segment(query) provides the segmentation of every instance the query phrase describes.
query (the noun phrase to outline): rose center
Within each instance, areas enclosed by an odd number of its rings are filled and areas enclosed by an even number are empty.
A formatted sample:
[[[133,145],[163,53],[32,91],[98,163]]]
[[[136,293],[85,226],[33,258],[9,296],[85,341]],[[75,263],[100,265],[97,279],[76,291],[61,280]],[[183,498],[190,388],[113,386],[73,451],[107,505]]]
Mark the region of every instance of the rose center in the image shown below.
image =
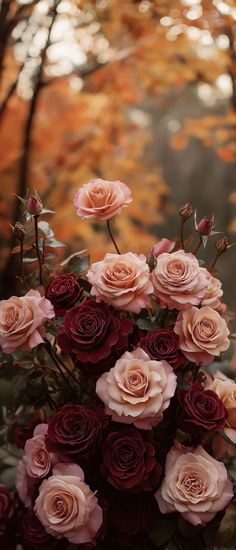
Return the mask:
[[[185,266],[181,261],[177,260],[173,260],[169,262],[167,266],[167,271],[169,275],[173,278],[179,279],[180,278],[184,275],[185,271]]]
[[[201,477],[198,472],[194,472],[192,473],[186,473],[182,481],[181,486],[184,493],[184,494],[194,498],[195,497],[200,497],[204,492],[204,490],[205,486],[204,481]]]

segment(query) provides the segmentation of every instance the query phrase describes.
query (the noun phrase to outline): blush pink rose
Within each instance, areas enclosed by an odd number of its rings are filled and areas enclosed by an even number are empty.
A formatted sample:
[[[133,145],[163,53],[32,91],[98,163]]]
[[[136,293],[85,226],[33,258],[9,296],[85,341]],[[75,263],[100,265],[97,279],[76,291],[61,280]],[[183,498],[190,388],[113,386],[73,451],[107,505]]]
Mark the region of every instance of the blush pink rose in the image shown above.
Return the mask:
[[[218,396],[223,403],[227,413],[226,422],[225,426],[224,431],[226,435],[232,442],[232,443],[236,444],[236,383],[232,380],[223,375],[224,379],[216,377],[212,383],[211,388]]]
[[[133,423],[137,428],[144,429],[150,429],[162,420],[163,411],[168,408],[171,398],[175,392],[177,379],[171,366],[165,361],[159,361],[151,360],[145,351],[138,347],[134,352],[125,352],[110,371],[105,373],[98,379],[96,387],[96,393],[106,406],[106,414],[111,416],[113,421],[128,424]]]
[[[210,276],[206,269],[200,267],[198,261],[194,255],[190,253],[185,253],[182,249],[171,254],[167,253],[160,254],[156,260],[156,265],[152,273],[152,280],[154,287],[154,293],[159,303],[161,308],[165,308],[182,310],[186,309],[192,305],[199,305],[204,296],[209,284]]]
[[[121,213],[121,208],[126,207],[132,202],[131,192],[127,185],[117,180],[113,181],[110,181],[97,178],[80,188],[74,199],[74,203],[77,209],[77,215],[82,218],[87,218],[99,220],[108,220]]]
[[[153,292],[153,286],[150,279],[150,272],[144,255],[138,255],[130,252],[122,255],[106,253],[103,261],[97,262],[93,264],[88,272],[87,277],[92,286],[91,294],[96,297],[97,302],[103,301],[108,303],[119,309],[131,312],[138,313],[149,304],[148,295]]]
[[[45,477],[49,472],[53,464],[57,463],[57,457],[53,453],[49,453],[46,447],[45,441],[45,437],[47,433],[48,428],[48,424],[40,424],[36,426],[33,435],[33,437],[27,440],[24,449],[26,458],[27,466],[27,472],[30,477],[39,478]]]
[[[192,307],[185,311],[179,313],[174,329],[175,333],[179,335],[180,339],[180,348],[185,356],[191,361],[206,366],[210,364],[214,359],[215,356],[218,356],[229,348],[230,343],[228,338],[229,332],[225,319],[223,319],[217,311],[207,306],[200,308]]]
[[[212,457],[199,445],[194,451],[183,453],[175,448],[171,449],[167,456],[165,470],[165,476],[161,486],[155,496],[162,514],[178,512],[189,522],[194,525],[204,525],[213,519],[217,512],[224,510],[233,497],[233,489],[231,481],[227,479],[227,471],[223,463],[219,462]]]
[[[18,349],[26,351],[30,351],[39,344],[43,342],[42,334],[44,321],[55,316],[53,307],[50,301],[40,295],[39,291],[31,290],[25,296],[19,297],[14,296],[6,300],[0,301],[0,345],[5,353],[11,353]]]
[[[170,253],[174,248],[176,243],[165,238],[162,238],[158,243],[154,245],[152,252],[153,255],[156,259],[160,254],[165,253]]]
[[[16,488],[19,496],[26,508],[30,507],[32,503],[31,493],[28,480],[27,467],[27,461],[25,456],[18,462],[16,470]]]
[[[76,464],[57,464],[53,470],[53,475],[47,479],[43,481],[39,489],[39,495],[36,500],[34,509],[35,513],[47,532],[57,539],[66,538],[73,544],[82,544],[92,541],[101,526],[103,518],[102,510],[95,495],[84,481],[84,474],[82,469]]]
[[[214,309],[218,310],[221,306],[222,305],[220,299],[223,295],[222,284],[220,280],[212,276],[210,276],[209,283],[207,289],[201,302],[201,307],[208,306],[209,306]]]

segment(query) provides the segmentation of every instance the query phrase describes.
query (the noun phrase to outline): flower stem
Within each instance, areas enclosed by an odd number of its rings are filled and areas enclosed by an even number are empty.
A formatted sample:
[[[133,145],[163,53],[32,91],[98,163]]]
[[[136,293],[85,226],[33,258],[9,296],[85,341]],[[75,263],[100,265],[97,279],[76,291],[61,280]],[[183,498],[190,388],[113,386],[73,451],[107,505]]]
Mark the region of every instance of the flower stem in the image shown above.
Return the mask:
[[[25,286],[27,291],[29,290],[29,285],[28,287],[27,281],[25,277],[24,269],[23,254],[24,248],[24,244],[23,239],[20,243],[20,257],[21,273],[21,277],[23,282]]]
[[[38,260],[39,270],[39,280],[41,285],[43,285],[42,270],[42,266],[41,255],[39,247],[38,232],[38,217],[36,214],[34,217],[35,235],[35,243],[37,256]]]
[[[107,220],[107,228],[111,239],[118,254],[120,255],[121,253],[118,247],[114,237],[111,230],[110,224],[110,220]]]
[[[180,235],[181,248],[184,250],[185,250],[184,241],[184,223],[186,223],[182,220],[181,219]]]
[[[214,260],[211,266],[211,268],[214,268],[218,259],[220,256],[220,255],[218,252],[215,256]]]
[[[44,346],[44,347],[57,368],[61,376],[67,385],[70,390],[74,390],[66,376],[60,364],[57,359],[57,358],[51,349],[46,343]]]
[[[200,236],[200,239],[198,244],[193,252],[194,255],[196,255],[196,254],[201,247],[202,245],[202,236]]]

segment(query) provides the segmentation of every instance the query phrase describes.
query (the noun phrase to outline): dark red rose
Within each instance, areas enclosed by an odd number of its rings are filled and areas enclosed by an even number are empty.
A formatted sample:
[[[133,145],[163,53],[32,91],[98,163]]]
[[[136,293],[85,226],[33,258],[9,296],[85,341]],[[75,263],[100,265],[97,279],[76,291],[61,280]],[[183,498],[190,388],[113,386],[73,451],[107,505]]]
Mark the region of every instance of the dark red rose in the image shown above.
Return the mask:
[[[190,391],[184,392],[180,392],[179,397],[181,406],[183,410],[182,417],[180,421],[180,425],[183,430],[187,432],[202,431],[220,430],[224,428],[226,416],[225,408],[222,402],[214,391],[204,389],[200,384],[196,383],[191,386]]]
[[[103,446],[103,459],[102,472],[107,478],[110,484],[121,490],[143,490],[148,491],[156,488],[160,479],[161,473],[161,467],[155,459],[155,450],[152,444],[145,442],[139,432],[134,428],[128,428],[117,432],[113,432],[108,435]]]
[[[197,225],[197,230],[200,235],[204,236],[208,236],[211,232],[214,226],[214,218],[208,219],[210,218],[204,217]]]
[[[7,527],[8,522],[13,515],[14,511],[14,500],[13,496],[9,490],[4,484],[0,484],[0,536],[4,535],[5,532]]]
[[[158,512],[158,507],[156,501],[153,496],[147,493],[140,494],[126,494],[125,499],[123,494],[120,496],[116,494],[110,498],[110,505],[108,511],[108,522],[109,528],[113,531],[130,535],[135,535],[148,529],[151,523]]]
[[[49,450],[55,450],[62,454],[66,455],[68,460],[74,461],[72,460],[82,455],[86,455],[95,450],[101,437],[103,424],[103,411],[98,410],[94,410],[84,405],[65,405],[54,417],[49,420],[48,426],[48,430],[46,438],[46,444]]]
[[[19,530],[20,543],[21,541],[27,550],[49,550],[52,548],[54,549],[57,544],[57,540],[47,533],[32,509],[23,517]]]
[[[139,344],[142,349],[149,355],[151,359],[159,361],[166,360],[172,367],[175,370],[182,366],[186,360],[179,348],[179,336],[174,332],[172,328],[162,328],[164,329],[149,331],[145,336],[141,338]]]
[[[86,299],[81,303],[66,313],[64,323],[59,332],[58,342],[63,352],[70,354],[80,368],[88,372],[100,373],[111,367],[113,361],[115,362],[127,349],[128,338],[133,329],[133,325],[129,319],[122,319],[119,314],[114,312],[105,303],[97,303],[91,299]]]
[[[60,317],[64,315],[66,311],[74,306],[81,296],[83,292],[83,290],[79,284],[77,275],[71,274],[63,274],[63,275],[56,277],[48,286],[45,291],[45,297],[53,304],[56,316]]]

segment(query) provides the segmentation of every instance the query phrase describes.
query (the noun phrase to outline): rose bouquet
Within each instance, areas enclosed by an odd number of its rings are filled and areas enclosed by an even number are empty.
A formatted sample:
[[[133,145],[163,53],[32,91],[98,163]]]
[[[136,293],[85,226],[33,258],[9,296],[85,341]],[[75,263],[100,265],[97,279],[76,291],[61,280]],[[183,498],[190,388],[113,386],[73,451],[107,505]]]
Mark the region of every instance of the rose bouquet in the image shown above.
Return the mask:
[[[44,218],[50,211],[44,208],[38,194],[21,199],[25,208],[26,224],[17,223],[12,229],[17,243],[12,252],[20,257],[19,295],[0,301],[1,393],[1,421],[0,548],[35,550],[91,550],[129,548],[135,550],[213,548],[217,532],[224,523],[225,510],[233,515],[236,443],[236,383],[214,367],[229,347],[228,309],[222,301],[221,281],[216,276],[216,263],[229,246],[224,236],[215,245],[215,256],[210,268],[197,258],[202,246],[215,236],[214,221],[205,218],[198,223],[191,204],[186,204],[180,210],[180,238],[175,241],[163,239],[154,246],[148,257],[131,252],[121,253],[113,234],[112,219],[131,203],[131,192],[124,183],[97,179],[81,188],[74,199],[78,216],[106,224],[116,252],[91,265],[85,250],[55,264],[55,251],[64,245],[56,240],[52,230]],[[195,229],[191,237],[185,238],[186,229],[195,215]]]

